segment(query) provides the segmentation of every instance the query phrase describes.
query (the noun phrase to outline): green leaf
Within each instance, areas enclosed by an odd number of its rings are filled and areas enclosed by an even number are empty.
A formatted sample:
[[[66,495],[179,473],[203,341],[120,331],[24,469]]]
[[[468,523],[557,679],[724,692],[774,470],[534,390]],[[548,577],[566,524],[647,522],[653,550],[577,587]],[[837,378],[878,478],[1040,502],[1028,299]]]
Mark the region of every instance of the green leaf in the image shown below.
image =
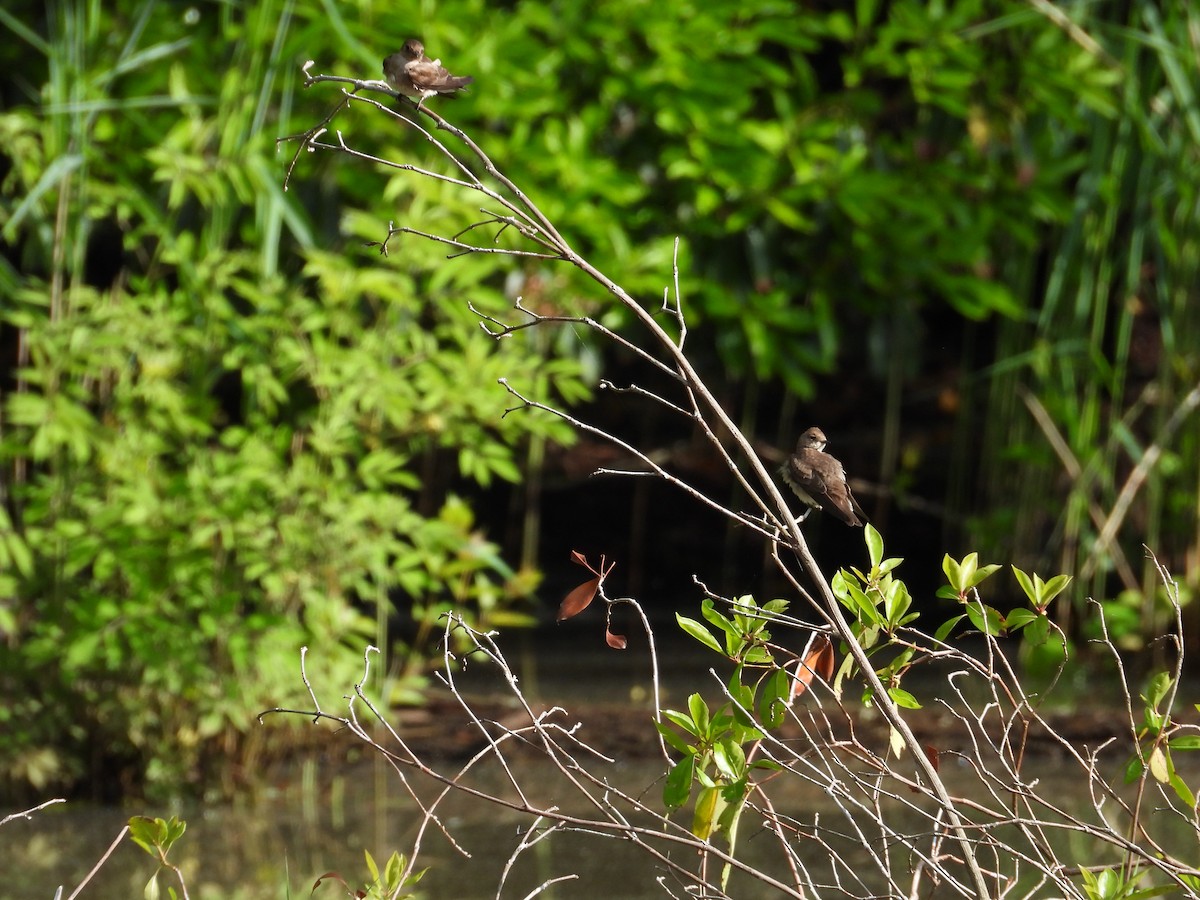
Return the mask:
[[[939,626],[935,633],[935,640],[939,642],[945,642],[955,626],[966,616],[963,614],[952,617]]]
[[[727,739],[717,742],[713,748],[713,760],[718,770],[729,781],[735,781],[744,777],[746,766],[744,750],[736,742]]]
[[[702,601],[701,608],[702,614],[705,619],[712,624],[728,635],[738,637],[740,633],[731,620],[715,609],[714,602],[710,599],[706,599]]]
[[[1140,758],[1133,756],[1126,765],[1124,772],[1124,780],[1126,784],[1132,784],[1142,777],[1145,770],[1144,764]]]
[[[997,610],[991,607],[983,605],[976,601],[972,601],[967,604],[967,616],[975,627],[980,631],[990,636],[997,636],[1003,632],[1003,618]]]
[[[718,654],[725,656],[725,652],[710,631],[699,622],[695,620],[676,613],[677,621],[682,630]]]
[[[405,864],[405,858],[397,851],[393,851],[387,862],[384,872],[384,883],[389,893],[393,892],[400,886]]]
[[[1046,644],[1051,634],[1051,625],[1047,615],[1039,615],[1025,628],[1023,636],[1030,646],[1040,647]]]
[[[869,522],[864,529],[864,539],[868,550],[872,568],[878,568],[883,558],[883,551],[884,547],[882,538],[878,531]]]
[[[1172,770],[1168,780],[1176,794],[1189,810],[1195,809],[1196,805],[1196,798],[1191,790],[1178,774],[1178,773]]]
[[[689,715],[665,708],[662,712],[663,717],[667,719],[681,729],[697,738],[702,737],[697,725]]]
[[[1032,605],[1038,605],[1038,596],[1033,583],[1025,572],[1013,564],[1011,568],[1021,588]]]
[[[693,819],[692,834],[702,840],[708,840],[714,830],[720,811],[723,806],[720,787],[703,787],[697,797]]]
[[[1153,677],[1144,696],[1145,701],[1150,707],[1157,708],[1170,691],[1174,681],[1167,672],[1161,672]]]
[[[710,714],[707,706],[700,694],[694,693],[688,697],[688,707],[692,720],[695,724],[696,734],[703,739],[710,738]]]
[[[685,754],[692,752],[693,748],[684,741],[675,730],[660,722],[655,722],[656,729],[659,733],[670,746],[679,752]]]
[[[688,754],[670,770],[664,785],[663,801],[668,810],[678,809],[686,803],[690,794],[695,772],[695,755]]]
[[[899,707],[910,709],[918,709],[922,708],[918,700],[909,692],[898,687],[890,687],[886,690],[889,696]]]
[[[774,730],[782,725],[786,716],[787,704],[790,698],[792,687],[792,679],[788,672],[782,669],[777,669],[765,681],[758,709],[759,719],[768,730]]]
[[[1010,611],[1007,617],[1004,618],[1004,628],[1011,633],[1020,630],[1030,623],[1044,618],[1044,617],[1030,610],[1019,608]]]

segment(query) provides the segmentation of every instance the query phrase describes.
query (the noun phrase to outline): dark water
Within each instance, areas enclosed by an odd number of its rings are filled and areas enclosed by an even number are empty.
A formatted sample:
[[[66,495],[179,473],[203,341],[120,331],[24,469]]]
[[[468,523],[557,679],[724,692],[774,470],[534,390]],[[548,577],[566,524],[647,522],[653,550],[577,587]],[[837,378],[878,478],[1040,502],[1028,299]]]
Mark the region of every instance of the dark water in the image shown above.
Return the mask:
[[[0,900],[54,897],[60,886],[67,898],[103,854],[131,814],[178,815],[187,820],[188,830],[171,855],[185,875],[191,900],[309,897],[317,877],[334,870],[357,888],[368,880],[362,851],[369,850],[381,866],[394,849],[409,853],[423,816],[390,766],[373,759],[351,766],[311,760],[274,787],[233,806],[183,806],[167,809],[115,809],[65,803],[0,828]],[[523,898],[552,878],[575,875],[538,897],[659,898],[670,895],[655,881],[660,877],[673,895],[684,896],[684,889],[664,867],[630,844],[586,834],[559,832],[522,854],[513,865],[501,897]],[[430,868],[418,891],[425,900],[469,900],[496,897],[501,876],[530,821],[520,813],[453,793],[439,808],[439,815],[470,858],[458,853],[435,828],[424,834],[419,864]],[[645,660],[632,653],[580,653],[572,640],[536,649],[536,665],[521,666],[522,648],[513,646],[513,662],[528,693],[568,705],[579,698],[612,700],[625,697],[645,708]],[[79,896],[93,900],[139,898],[156,865],[144,851],[126,838]],[[819,788],[795,778],[783,778],[770,786],[777,811],[811,827],[817,820],[829,835],[852,830],[844,815]],[[544,761],[516,756],[513,773],[535,803],[560,805],[565,811],[588,812],[585,804],[561,775]],[[667,706],[683,707],[686,690],[713,680],[706,670],[711,657],[682,645],[671,647],[663,667]],[[658,808],[661,796],[661,759],[590,765],[593,771]],[[1051,786],[1055,802],[1087,805],[1086,783],[1072,765],[1050,758],[1026,763],[1025,776]],[[775,841],[748,812],[741,827],[738,857],[787,881]],[[500,767],[491,764],[472,772],[473,785],[512,796]],[[1095,863],[1095,849],[1064,833],[1062,858],[1069,863]],[[774,891],[735,873],[729,891],[737,898],[774,897]],[[848,865],[870,868],[862,838],[852,836],[838,843]],[[942,773],[952,792],[970,793],[966,772],[947,764]],[[1195,835],[1181,819],[1180,853],[1195,855]],[[900,809],[897,827],[922,830],[921,819]],[[342,886],[327,882],[314,897],[345,897]],[[495,671],[475,668],[476,689],[495,679]],[[673,858],[693,868],[694,856],[678,849]],[[433,797],[436,785],[416,783],[423,798]],[[816,866],[824,850],[814,842],[810,851]],[[165,872],[159,877],[163,888],[177,883]]]
[[[334,869],[358,886],[367,879],[362,850],[367,849],[381,862],[395,849],[406,850],[416,838],[420,815],[388,766],[367,762],[348,771],[316,793],[297,783],[238,808],[176,809],[189,823],[174,860],[184,872],[192,900],[308,897],[317,877]],[[128,812],[68,805],[39,815],[33,823],[13,822],[0,831],[0,898],[51,898],[60,884],[66,898],[119,832]],[[538,897],[666,897],[656,878],[672,886],[672,876],[643,853],[625,843],[584,834],[557,833],[524,854],[513,867],[502,896],[522,898],[547,880],[566,875],[576,876]],[[425,834],[421,860],[430,870],[420,885],[420,896],[434,900],[495,898],[502,872],[529,822],[518,813],[454,796],[440,808],[444,821],[471,858],[456,853],[436,831]],[[154,864],[141,849],[125,840],[80,897],[113,900],[140,897]],[[844,816],[816,789],[793,782],[774,794],[778,811],[810,824],[818,816],[829,834],[849,830]],[[566,809],[584,810],[543,762],[516,764],[515,773],[539,803],[561,802]],[[757,828],[750,815],[743,824],[739,857],[783,878],[773,837]],[[1080,783],[1069,767],[1045,760],[1043,778],[1052,785],[1055,800],[1062,803]],[[651,784],[658,774],[654,765],[607,767],[607,773],[623,784]],[[774,897],[774,891],[735,873],[729,891],[737,898]],[[1064,860],[1095,862],[1094,848],[1064,835]],[[870,868],[866,855],[855,856],[851,841],[841,841],[847,864]],[[324,884],[313,896],[344,897],[340,885]],[[475,783],[499,789],[494,770]],[[921,829],[915,818],[902,815],[895,824]],[[674,858],[686,864],[694,861],[689,852],[676,852]],[[960,777],[946,773],[952,791]],[[812,843],[811,855],[824,852]]]

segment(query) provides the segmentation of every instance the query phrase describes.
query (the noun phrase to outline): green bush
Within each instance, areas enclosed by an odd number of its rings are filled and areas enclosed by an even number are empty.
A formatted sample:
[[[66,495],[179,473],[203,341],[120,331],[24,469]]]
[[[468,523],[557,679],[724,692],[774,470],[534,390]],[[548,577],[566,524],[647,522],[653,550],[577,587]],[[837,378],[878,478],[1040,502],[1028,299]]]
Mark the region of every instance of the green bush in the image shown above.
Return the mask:
[[[110,10],[70,3],[50,9],[49,34],[37,35],[5,13],[4,22],[25,41],[26,72],[47,72],[39,94],[0,117],[9,163],[0,222],[10,250],[0,324],[9,358],[0,427],[4,519],[0,519],[0,689],[11,699],[0,713],[0,793],[76,789],[107,795],[130,790],[166,792],[219,786],[255,738],[256,712],[303,698],[295,689],[302,645],[313,677],[357,672],[364,642],[384,643],[395,610],[415,622],[397,645],[389,683],[393,700],[415,697],[440,613],[451,606],[482,623],[521,621],[519,604],[537,584],[535,574],[510,568],[449,487],[519,477],[522,442],[571,439],[550,417],[501,416],[505,395],[496,378],[517,372],[544,395],[572,401],[585,395],[577,362],[527,353],[521,335],[499,345],[466,322],[466,302],[486,311],[506,305],[502,282],[478,268],[444,281],[418,258],[380,266],[374,250],[327,240],[327,217],[353,217],[355,197],[304,206],[282,192],[274,141],[291,98],[291,64],[277,56],[293,7],[267,4],[245,14],[203,6],[198,24],[172,5],[149,3]],[[379,180],[358,190],[378,201]]]

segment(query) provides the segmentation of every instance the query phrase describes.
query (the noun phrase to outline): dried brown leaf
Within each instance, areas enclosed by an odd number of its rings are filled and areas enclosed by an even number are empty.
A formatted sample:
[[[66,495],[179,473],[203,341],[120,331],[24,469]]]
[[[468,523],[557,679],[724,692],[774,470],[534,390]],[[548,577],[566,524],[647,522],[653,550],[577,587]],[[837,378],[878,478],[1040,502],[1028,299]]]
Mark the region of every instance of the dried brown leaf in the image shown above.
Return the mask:
[[[628,644],[628,640],[626,636],[616,634],[607,628],[605,637],[606,642],[612,649],[622,650],[626,649]]]
[[[826,634],[814,633],[806,648],[804,657],[798,663],[792,691],[792,699],[797,698],[807,690],[816,676],[827,682],[834,675],[834,654],[831,641]]]

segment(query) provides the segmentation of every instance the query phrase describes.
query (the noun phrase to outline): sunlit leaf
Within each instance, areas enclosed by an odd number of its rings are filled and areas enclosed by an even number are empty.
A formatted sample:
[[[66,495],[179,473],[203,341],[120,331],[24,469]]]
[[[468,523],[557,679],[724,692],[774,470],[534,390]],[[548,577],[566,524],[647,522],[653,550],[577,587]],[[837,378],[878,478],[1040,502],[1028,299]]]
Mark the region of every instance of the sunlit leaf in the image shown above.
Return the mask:
[[[725,653],[711,632],[698,621],[681,615],[677,613],[676,618],[678,623],[683,630],[701,643],[724,657]]]
[[[1168,783],[1170,776],[1169,765],[1166,755],[1160,746],[1157,746],[1152,749],[1148,762],[1148,766],[1151,774],[1159,783]]]
[[[665,806],[669,809],[677,809],[686,803],[690,794],[695,768],[695,756],[688,754],[670,770],[664,785],[663,800]]]
[[[835,666],[833,647],[828,635],[818,632],[811,636],[802,659],[798,662],[793,682],[791,695],[793,699],[802,695],[810,686],[815,676],[828,683],[832,679]]]
[[[689,746],[675,730],[666,725],[656,722],[655,725],[656,729],[671,747],[680,752],[687,754],[691,752],[691,748]]]
[[[778,728],[783,722],[786,714],[787,702],[793,683],[793,679],[785,669],[778,669],[767,678],[763,686],[763,692],[759,702],[758,712],[760,720],[769,729]]]
[[[917,699],[909,692],[899,687],[890,687],[886,690],[889,696],[897,706],[910,709],[920,709],[921,705]]]
[[[707,840],[711,835],[713,831],[722,806],[720,789],[716,787],[705,787],[700,792],[697,799],[693,819],[692,834],[702,840]]]
[[[588,607],[596,595],[601,578],[597,577],[580,585],[571,591],[564,599],[560,605],[556,621],[561,622],[573,617]]]
[[[606,627],[605,638],[606,642],[612,649],[623,650],[627,648],[628,642],[627,637],[614,633]]]

